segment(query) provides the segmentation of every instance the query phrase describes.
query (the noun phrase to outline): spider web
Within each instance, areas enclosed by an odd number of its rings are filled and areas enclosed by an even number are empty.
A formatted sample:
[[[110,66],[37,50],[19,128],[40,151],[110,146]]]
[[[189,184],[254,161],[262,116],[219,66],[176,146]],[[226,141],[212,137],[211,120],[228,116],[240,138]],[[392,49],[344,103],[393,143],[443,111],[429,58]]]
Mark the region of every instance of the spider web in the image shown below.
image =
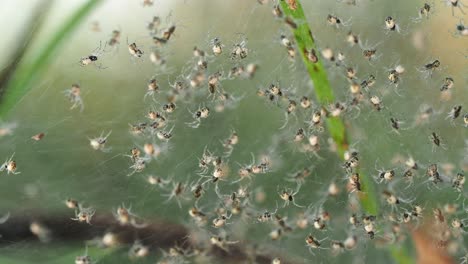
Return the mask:
[[[192,193],[186,191],[179,207],[176,199],[166,200],[177,182],[185,183],[188,189],[200,179],[198,164],[205,148],[219,156],[225,152],[222,142],[234,131],[238,133],[240,140],[229,157],[223,158],[230,168],[227,179],[218,183],[220,194],[229,195],[240,186],[247,186],[252,192],[251,218],[239,219],[233,216],[226,228],[230,240],[240,240],[262,245],[257,252],[278,252],[301,261],[316,260],[339,262],[351,256],[355,262],[370,259],[384,261],[372,242],[361,236],[357,249],[330,259],[330,251],[326,249],[316,250],[312,256],[303,245],[309,230],[297,230],[278,241],[271,241],[268,234],[277,227],[272,224],[261,225],[255,221],[256,215],[267,211],[288,217],[288,224],[293,225],[299,213],[306,210],[313,215],[325,208],[333,216],[330,229],[314,233],[317,237],[343,241],[350,233],[363,233],[347,227],[347,217],[354,211],[345,205],[351,197],[345,191],[347,178],[336,155],[327,149],[328,132],[320,133],[321,150],[316,155],[303,153],[291,140],[298,129],[307,126],[313,109],[301,111],[285,120],[286,104],[281,97],[272,101],[256,96],[257,92],[275,83],[291,98],[298,100],[305,95],[315,102],[312,87],[298,54],[292,62],[280,43],[280,34],[293,38],[281,19],[271,18],[271,4],[263,6],[253,1],[224,4],[210,2],[180,1],[171,5],[143,9],[138,3],[126,4],[109,3],[99,9],[67,43],[51,67],[16,108],[7,122],[17,124],[12,134],[0,138],[0,157],[8,158],[14,153],[20,175],[2,175],[5,185],[0,203],[3,212],[27,211],[75,216],[75,212],[65,207],[64,199],[73,198],[101,213],[112,213],[119,205],[131,206],[131,211],[146,221],[157,219],[185,225],[192,230],[194,239],[208,240],[210,234],[219,234],[219,229],[197,227],[186,213],[194,203]],[[358,1],[358,6],[349,8],[346,4],[332,1],[303,3],[320,52],[326,48],[346,54],[345,67],[356,67],[360,81],[372,73],[377,77],[377,84],[369,89],[369,94],[379,95],[384,109],[377,111],[367,102],[343,114],[355,149],[359,151],[362,171],[378,179],[378,170],[394,168],[400,176],[405,167],[395,156],[414,157],[423,169],[418,171],[419,177],[409,190],[401,180],[392,189],[400,198],[414,198],[428,208],[445,202],[429,198],[423,171],[430,163],[440,163],[448,180],[459,170],[467,170],[463,139],[467,133],[460,118],[452,123],[444,117],[452,106],[466,102],[466,82],[463,78],[463,65],[466,59],[451,52],[446,46],[456,47],[460,41],[430,21],[425,24],[412,24],[410,17],[417,14],[417,5],[409,7],[403,2],[388,10],[409,33],[386,32],[380,25],[388,14],[382,3]],[[222,80],[218,88],[239,99],[221,112],[214,112],[217,100],[210,99],[206,85],[198,88],[189,98],[176,103],[176,112],[168,116],[168,129],[173,127],[173,137],[166,143],[148,134],[141,136],[132,135],[129,124],[149,122],[145,116],[150,109],[162,110],[171,84],[193,73],[193,45],[209,53],[207,76],[221,71],[226,77],[232,67],[254,63],[259,65],[259,70],[252,79],[235,78]],[[168,44],[158,49],[167,61],[164,67],[154,66],[147,56],[155,48],[144,26],[156,15],[162,18],[162,28],[175,24],[177,29]],[[327,68],[337,101],[348,102],[350,95],[343,64],[339,66],[320,57]],[[153,143],[165,150],[156,159],[152,159],[141,172],[132,173],[130,151],[134,147],[142,148],[145,143]],[[102,67],[77,65],[80,59],[108,40],[113,29],[122,30],[119,48],[103,52],[98,60]],[[381,56],[375,61],[364,61],[359,46],[351,47],[343,40],[351,29],[370,43],[381,43],[376,47]],[[304,181],[294,200],[307,208],[299,208],[291,204],[285,208],[278,194],[284,189],[296,190],[297,183],[289,181],[295,172],[312,167],[312,175]],[[209,213],[208,227],[218,215],[213,211],[223,203],[215,191],[215,184],[209,183],[197,207]],[[270,171],[233,185],[229,183],[238,179],[237,170],[243,166],[259,163],[266,154],[271,162]],[[62,92],[76,82],[80,85],[85,110],[73,109]],[[445,67],[426,78],[416,70],[429,61],[428,57],[440,58]],[[445,75],[457,80],[449,102],[440,100],[439,88]],[[427,123],[415,125],[414,121],[422,102],[435,108],[435,114]],[[41,248],[33,243],[10,243],[6,248],[18,254],[33,249],[32,255],[40,255]],[[244,40],[249,51],[246,61],[232,60],[229,55],[233,46]],[[387,81],[388,69],[399,64],[406,68],[397,88]],[[209,117],[201,120],[198,129],[186,125],[194,120],[193,113],[203,105],[212,109]],[[326,12],[332,13],[351,23],[351,27],[335,28],[326,26]],[[105,152],[93,150],[88,140],[109,132]],[[129,43],[135,42],[145,53],[141,59],[130,57],[126,45],[127,38]],[[148,82],[153,77],[159,81],[161,91],[144,99]],[[420,30],[426,33],[425,49],[417,50],[411,43]],[[332,182],[337,183],[343,192],[334,200],[327,198],[327,187]],[[224,49],[222,56],[211,55],[211,40],[219,37]],[[146,179],[151,175],[172,181],[163,188],[150,185]],[[447,149],[433,147],[428,137],[434,131],[440,135]],[[451,202],[461,205],[462,200],[455,201],[457,194],[447,189],[437,191]],[[392,116],[404,122],[400,131],[393,132],[389,120]],[[100,22],[101,33],[90,31],[88,25],[95,20]],[[434,19],[446,18],[445,10],[439,4]],[[379,221],[381,233],[391,228],[389,222]],[[46,137],[37,142],[29,138],[42,131]],[[449,37],[443,48],[439,48],[439,35]],[[392,212],[383,199],[380,204],[384,213]],[[376,186],[378,195],[389,186],[382,183]],[[117,14],[109,18],[109,11],[118,7]],[[453,170],[442,164],[454,164]],[[266,194],[265,201],[259,198],[260,194]],[[219,23],[220,18],[230,22]],[[308,135],[319,134],[309,130]]]

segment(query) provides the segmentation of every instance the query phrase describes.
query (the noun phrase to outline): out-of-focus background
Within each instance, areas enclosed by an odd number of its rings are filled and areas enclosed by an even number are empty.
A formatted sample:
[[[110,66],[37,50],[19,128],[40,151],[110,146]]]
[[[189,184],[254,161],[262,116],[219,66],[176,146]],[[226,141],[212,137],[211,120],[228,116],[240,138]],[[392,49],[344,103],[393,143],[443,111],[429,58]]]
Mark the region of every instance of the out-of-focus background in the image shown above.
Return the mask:
[[[272,14],[273,3],[262,5],[253,0],[227,1],[190,0],[180,1],[154,0],[153,6],[143,6],[142,1],[102,1],[65,40],[44,72],[34,81],[30,90],[0,122],[0,128],[11,129],[11,134],[0,135],[0,159],[8,159],[13,153],[20,175],[0,173],[0,214],[7,213],[33,219],[36,214],[74,218],[74,211],[65,207],[63,200],[72,197],[100,212],[110,213],[123,203],[142,219],[164,221],[194,227],[187,213],[193,198],[182,199],[182,208],[173,200],[165,202],[173,184],[164,189],[153,187],[146,180],[149,174],[188,183],[197,181],[198,160],[206,147],[216,153],[223,153],[222,141],[235,129],[240,139],[229,159],[231,171],[227,182],[236,180],[239,166],[265,154],[273,160],[271,172],[253,177],[250,189],[266,194],[265,202],[257,201],[253,207],[256,211],[275,210],[277,202],[282,215],[288,215],[291,225],[300,209],[292,205],[284,209],[277,193],[285,186],[295,189],[296,184],[284,180],[287,176],[305,167],[313,168],[311,176],[305,181],[295,199],[299,205],[309,206],[322,199],[330,182],[335,181],[343,189],[339,200],[326,202],[327,210],[337,217],[328,231],[316,232],[311,228],[286,236],[279,241],[271,241],[268,235],[272,227],[255,223],[253,219],[232,220],[233,239],[259,245],[259,251],[278,252],[300,263],[315,259],[325,263],[344,262],[393,263],[387,251],[364,239],[360,240],[358,249],[334,256],[328,249],[314,250],[315,256],[305,246],[304,237],[312,231],[320,238],[345,239],[348,231],[345,184],[347,180],[337,154],[328,150],[326,131],[321,138],[322,149],[317,156],[299,153],[292,144],[283,144],[302,124],[290,116],[287,127],[280,129],[284,122],[284,108],[257,95],[257,91],[277,82],[292,94],[313,98],[313,87],[299,56],[292,62],[280,41],[280,35],[291,36],[290,28]],[[415,22],[424,1],[357,0],[355,6],[342,1],[314,0],[301,2],[319,50],[330,48],[346,55],[345,65],[356,67],[360,81],[370,74],[376,75],[375,93],[383,100],[384,111],[379,112],[365,104],[343,116],[354,148],[359,150],[363,171],[375,176],[381,168],[402,168],[394,161],[396,156],[413,157],[425,168],[432,163],[446,164],[448,177],[467,168],[466,133],[462,117],[452,123],[445,118],[454,105],[463,105],[462,116],[468,109],[467,76],[468,38],[457,33],[456,25],[468,20],[460,10],[435,1],[428,17]],[[130,149],[155,140],[131,135],[129,125],[146,121],[145,114],[153,108],[159,109],[164,102],[165,93],[175,81],[185,79],[193,61],[193,47],[197,46],[210,53],[212,38],[221,39],[227,53],[234,44],[246,39],[249,54],[245,61],[260,65],[253,79],[226,79],[221,82],[223,89],[239,100],[219,113],[215,111],[195,129],[185,125],[194,119],[190,113],[209,101],[203,95],[187,104],[182,104],[169,118],[173,125],[173,136],[158,159],[153,161],[141,172],[128,176],[131,172]],[[0,6],[2,34],[0,61],[3,69],[11,62],[11,51],[23,44],[18,36],[31,29],[28,20],[41,5],[50,4],[50,8],[22,62],[27,66],[69,16],[86,1],[1,1]],[[44,244],[33,239],[13,242],[3,241],[0,247],[0,263],[73,263],[76,256],[85,252],[85,241],[52,241]],[[449,188],[429,190],[421,179],[408,189],[401,191],[401,196],[430,208],[450,203],[462,204],[463,200]],[[344,68],[322,58],[338,102],[348,102],[351,95]],[[161,17],[161,29],[175,24],[176,30],[167,45],[155,47],[146,27],[155,15]],[[360,46],[350,47],[345,40],[349,31],[358,34],[363,46],[378,48],[378,59],[371,62],[364,60]],[[89,246],[99,263],[127,263],[127,248],[104,254],[94,247]],[[85,110],[73,109],[63,92],[76,82],[80,85]],[[226,75],[236,63],[226,56],[209,58],[209,73],[220,71]],[[388,69],[399,64],[406,68],[397,89],[387,81]],[[89,146],[89,139],[112,131],[106,143],[107,152],[95,151]],[[424,124],[418,124],[415,120],[424,104],[434,109],[434,117]],[[162,92],[144,100],[148,81],[154,77],[159,81]],[[439,59],[442,66],[429,77],[418,70],[433,59]],[[213,210],[218,198],[210,186],[210,194],[198,205],[206,211]],[[103,51],[95,65],[80,66],[79,61],[96,50]],[[395,17],[401,32],[386,32],[384,19],[388,16]],[[445,76],[455,79],[455,86],[448,95],[440,92]],[[134,43],[144,52],[143,58],[134,58],[128,53],[127,43]],[[444,147],[433,149],[429,136],[434,130],[441,136]],[[166,61],[163,66],[153,64],[148,55],[157,49]],[[113,30],[121,31],[120,44],[116,47],[106,46]],[[392,132],[389,117],[396,117],[404,122],[399,133]],[[339,15],[343,24],[338,27],[327,25],[327,14]],[[145,260],[131,260],[139,263],[153,263],[163,254],[158,250]],[[235,185],[220,183],[223,194],[231,192]],[[29,138],[43,131],[46,137],[37,142]],[[413,257],[412,243],[408,239],[404,244]],[[383,212],[393,210],[380,201]],[[418,176],[424,177],[424,168]]]

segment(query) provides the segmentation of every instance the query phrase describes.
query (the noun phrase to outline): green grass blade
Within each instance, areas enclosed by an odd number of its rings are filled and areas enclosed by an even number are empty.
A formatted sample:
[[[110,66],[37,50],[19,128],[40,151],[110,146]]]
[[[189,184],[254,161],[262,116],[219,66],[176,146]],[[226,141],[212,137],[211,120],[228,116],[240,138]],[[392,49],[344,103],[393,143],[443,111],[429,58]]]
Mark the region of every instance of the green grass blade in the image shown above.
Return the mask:
[[[13,75],[5,90],[0,102],[0,118],[4,119],[7,114],[21,99],[31,88],[31,84],[41,75],[48,66],[60,45],[84,19],[102,0],[88,0],[65,21],[55,34],[50,39],[44,46],[37,57],[31,62],[27,64],[23,63]]]
[[[323,105],[327,105],[334,102],[334,95],[324,67],[320,60],[314,62],[308,59],[307,53],[312,50],[316,50],[315,43],[312,32],[308,24],[302,7],[299,0],[295,0],[295,9],[290,9],[285,0],[280,0],[281,6],[284,13],[288,18],[292,18],[296,24],[296,27],[292,29],[300,53],[304,64],[314,85],[314,89],[318,102]],[[374,215],[378,215],[378,206],[377,202],[379,198],[376,192],[371,177],[361,172],[360,173],[363,192],[359,194],[359,199],[362,206],[366,213]],[[337,147],[338,154],[343,158],[343,154],[349,147],[345,126],[340,117],[331,117],[327,119],[327,127]],[[390,249],[391,254],[396,262],[401,263],[412,263],[413,261],[406,251],[393,245]]]
[[[327,74],[323,65],[320,60],[315,63],[308,59],[306,52],[315,49],[315,42],[313,38],[312,33],[307,23],[301,4],[297,0],[297,7],[294,11],[290,9],[285,1],[280,1],[284,13],[289,17],[294,19],[298,26],[293,31],[296,42],[305,66],[314,85],[314,89],[317,99],[323,106],[334,102],[334,95],[327,77]],[[331,117],[327,119],[327,125],[332,137],[337,145],[338,151],[341,156],[348,147],[346,133],[344,124],[339,117]]]
[[[280,2],[285,15],[293,19],[296,23],[297,27],[293,29],[294,36],[304,64],[314,84],[314,89],[318,102],[323,105],[327,105],[334,102],[335,98],[324,67],[320,60],[313,62],[307,58],[307,52],[312,49],[316,50],[315,42],[313,38],[312,32],[308,24],[302,7],[299,1],[296,1],[296,10],[290,9],[284,0]],[[327,121],[327,127],[337,147],[338,153],[342,159],[344,153],[349,147],[346,131],[344,123],[340,117],[330,117],[326,119]],[[361,204],[364,209],[367,213],[375,215],[378,213],[377,196],[373,187],[372,180],[361,171],[360,176],[361,176],[363,192],[359,196]]]

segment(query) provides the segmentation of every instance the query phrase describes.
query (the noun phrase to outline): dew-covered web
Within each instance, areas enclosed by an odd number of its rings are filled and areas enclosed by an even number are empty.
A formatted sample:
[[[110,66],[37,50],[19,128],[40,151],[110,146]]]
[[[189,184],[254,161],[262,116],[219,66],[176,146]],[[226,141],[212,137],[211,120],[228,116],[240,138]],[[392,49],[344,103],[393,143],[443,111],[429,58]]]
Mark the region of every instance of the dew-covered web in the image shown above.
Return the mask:
[[[446,220],[435,223],[440,230],[449,230],[448,238],[435,233],[434,243],[443,242],[450,255],[457,259],[466,254],[466,229],[453,227],[456,218],[466,225],[468,204],[461,176],[468,167],[466,54],[463,50],[467,35],[455,28],[465,16],[466,7],[452,9],[443,3],[428,3],[432,9],[422,14],[423,1],[303,1],[305,14],[317,45],[315,54],[326,69],[336,101],[321,105],[315,97],[313,85],[306,71],[293,34],[284,17],[274,16],[277,1],[216,1],[155,1],[150,7],[137,3],[105,3],[67,41],[49,69],[42,75],[8,118],[0,123],[0,158],[15,160],[16,172],[5,167],[0,173],[4,182],[0,214],[12,214],[2,225],[12,227],[15,221],[28,229],[36,222],[43,228],[26,238],[18,239],[11,230],[5,233],[4,250],[15,259],[31,250],[31,257],[46,262],[48,251],[60,261],[71,262],[88,247],[89,255],[100,262],[112,261],[99,248],[116,246],[103,237],[129,228],[131,235],[121,241],[119,258],[138,258],[145,255],[141,248],[149,247],[148,263],[165,259],[177,263],[203,258],[212,261],[228,258],[241,261],[252,259],[271,261],[276,257],[298,263],[360,261],[384,263],[389,260],[386,248],[409,245],[411,230],[431,221],[433,208],[439,208]],[[327,116],[338,116],[344,121],[350,144],[344,160],[338,155],[326,123]],[[380,212],[373,216],[360,206],[359,197],[371,194],[356,187],[354,173],[366,174]],[[182,240],[163,244],[164,230],[188,230]],[[57,235],[77,226],[89,231],[84,235]],[[93,216],[81,222],[72,220],[82,211]],[[67,208],[66,199],[77,200],[78,208]],[[121,212],[126,209],[130,211],[127,222]],[[462,109],[455,119],[453,109],[458,106]],[[413,213],[417,205],[424,209],[422,213]],[[366,58],[364,52],[372,50],[376,52]],[[44,132],[40,140],[30,138]],[[56,224],[43,219],[57,218]],[[144,235],[139,230],[151,227]],[[437,164],[437,171],[428,169]],[[150,229],[156,224],[161,230]]]

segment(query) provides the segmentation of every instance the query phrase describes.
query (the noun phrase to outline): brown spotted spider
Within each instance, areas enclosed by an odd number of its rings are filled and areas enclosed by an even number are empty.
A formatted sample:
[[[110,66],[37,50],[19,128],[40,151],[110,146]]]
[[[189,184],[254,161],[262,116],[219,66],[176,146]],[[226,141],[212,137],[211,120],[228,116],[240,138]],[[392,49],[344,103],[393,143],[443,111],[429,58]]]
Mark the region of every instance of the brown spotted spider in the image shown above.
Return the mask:
[[[101,42],[100,44],[91,54],[91,55],[84,57],[81,58],[79,62],[80,66],[84,66],[83,67],[91,64],[95,65],[95,66],[100,69],[104,69],[107,67],[102,67],[102,64],[98,64],[96,63],[98,59],[104,52],[107,42],[106,43],[103,49],[101,46]]]
[[[91,224],[91,220],[95,213],[95,209],[91,207],[86,208],[79,204],[78,209],[79,210],[75,210],[75,217],[70,219],[72,220],[80,222],[86,222],[87,224]]]
[[[13,155],[3,163],[0,167],[0,172],[2,171],[6,171],[8,175],[9,174],[17,174],[21,173],[17,171],[17,165],[16,161],[12,160],[15,154],[14,152]]]
[[[301,183],[298,183],[295,191],[286,188],[280,191],[279,190],[279,185],[278,188],[278,193],[280,197],[284,202],[283,208],[284,207],[288,206],[291,201],[295,206],[302,208],[305,206],[298,205],[295,201],[295,197],[296,195],[299,191],[301,187]]]
[[[90,142],[90,146],[95,150],[99,150],[103,152],[108,152],[112,149],[110,148],[106,148],[105,145],[107,141],[107,139],[110,135],[113,132],[111,131],[104,136],[104,132],[101,132],[100,136],[95,138],[88,138]]]

